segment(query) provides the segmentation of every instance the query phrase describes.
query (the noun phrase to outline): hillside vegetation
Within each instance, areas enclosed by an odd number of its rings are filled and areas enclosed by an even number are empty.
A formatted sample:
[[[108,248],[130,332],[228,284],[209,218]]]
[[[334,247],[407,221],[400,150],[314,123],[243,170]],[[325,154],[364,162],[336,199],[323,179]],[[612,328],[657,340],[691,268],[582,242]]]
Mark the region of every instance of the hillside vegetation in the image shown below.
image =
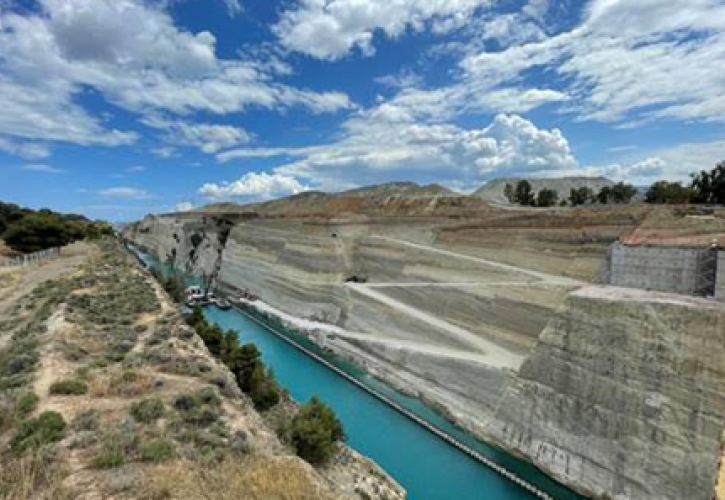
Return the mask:
[[[55,247],[60,247],[79,240],[97,238],[101,236],[113,234],[113,229],[109,224],[98,221],[94,222],[81,215],[73,214],[62,214],[46,209],[36,211],[11,204],[0,202],[0,237],[5,243],[0,245],[0,256],[3,256],[2,247],[6,245],[15,252],[29,253]]]
[[[375,498],[402,499],[405,494],[378,469],[347,448],[339,449],[328,466],[318,470],[294,454],[294,447],[280,440],[265,419],[291,422],[297,406],[288,401],[274,415],[260,416],[253,403],[240,389],[236,377],[220,360],[213,357],[195,330],[187,324],[158,284],[113,239],[107,239],[93,245],[85,245],[44,266],[27,270],[13,282],[14,293],[0,298],[0,480],[0,498],[74,499],[78,498],[189,499],[205,498],[266,500],[361,499],[365,493],[365,479],[384,494]]]

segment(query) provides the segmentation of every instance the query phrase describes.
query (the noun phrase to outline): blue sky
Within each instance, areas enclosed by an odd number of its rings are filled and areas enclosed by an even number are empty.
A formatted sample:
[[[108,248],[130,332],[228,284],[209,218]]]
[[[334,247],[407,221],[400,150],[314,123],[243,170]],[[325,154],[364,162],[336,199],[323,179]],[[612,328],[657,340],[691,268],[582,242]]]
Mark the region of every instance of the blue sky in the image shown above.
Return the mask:
[[[718,0],[289,0],[0,0],[0,199],[34,207],[44,206],[111,220],[133,220],[147,213],[182,209],[217,201],[251,201],[292,194],[306,189],[341,190],[364,184],[403,180],[440,183],[466,192],[493,178],[519,176],[603,175],[644,185],[658,179],[686,180],[692,171],[711,167],[725,156],[725,2]]]

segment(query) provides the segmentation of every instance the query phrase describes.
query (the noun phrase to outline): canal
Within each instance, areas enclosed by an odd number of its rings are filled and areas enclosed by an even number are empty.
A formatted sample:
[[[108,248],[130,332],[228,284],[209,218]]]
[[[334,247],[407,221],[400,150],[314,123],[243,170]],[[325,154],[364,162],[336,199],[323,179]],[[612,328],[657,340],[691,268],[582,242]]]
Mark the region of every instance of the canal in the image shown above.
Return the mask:
[[[239,333],[241,342],[252,342],[257,345],[267,366],[273,370],[277,379],[296,401],[304,402],[316,394],[335,410],[345,429],[348,444],[380,465],[406,489],[410,500],[534,500],[533,495],[472,458],[283,340],[269,329],[270,325],[280,331],[280,325],[271,325],[244,312],[233,309],[225,312],[211,306],[204,311],[208,320]],[[563,500],[583,500],[580,496],[553,481],[532,466],[482,442],[454,426],[417,400],[401,395],[348,363],[321,351],[300,335],[285,330],[285,333],[367,385],[384,394],[421,417],[555,498]],[[154,256],[135,250],[141,259],[149,266],[158,266],[159,262]],[[165,267],[164,273],[173,272]]]

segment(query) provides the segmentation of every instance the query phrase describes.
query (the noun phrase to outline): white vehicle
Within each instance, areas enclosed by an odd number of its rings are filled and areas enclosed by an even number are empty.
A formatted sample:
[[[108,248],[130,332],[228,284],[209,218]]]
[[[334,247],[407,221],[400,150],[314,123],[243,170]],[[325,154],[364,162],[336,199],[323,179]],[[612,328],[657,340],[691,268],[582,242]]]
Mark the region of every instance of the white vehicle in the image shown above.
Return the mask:
[[[201,300],[205,298],[205,294],[203,289],[198,286],[191,286],[186,289],[187,300]]]

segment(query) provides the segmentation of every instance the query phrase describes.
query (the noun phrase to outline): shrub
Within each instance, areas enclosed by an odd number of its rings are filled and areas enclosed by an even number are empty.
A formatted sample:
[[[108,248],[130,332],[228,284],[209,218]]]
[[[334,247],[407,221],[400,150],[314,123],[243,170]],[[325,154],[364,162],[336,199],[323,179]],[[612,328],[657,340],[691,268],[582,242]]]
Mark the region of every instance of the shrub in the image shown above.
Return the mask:
[[[105,469],[119,467],[125,463],[125,456],[121,449],[117,447],[109,447],[103,446],[91,461],[91,467],[99,469]]]
[[[11,441],[11,449],[17,452],[21,452],[32,447],[36,447],[58,441],[63,438],[65,432],[66,424],[63,418],[59,413],[52,411],[47,411],[40,414],[38,417],[21,421],[17,430]]]
[[[328,461],[336,449],[335,443],[345,438],[342,426],[331,408],[320,401],[317,397],[313,397],[308,403],[304,405],[291,421],[289,432],[291,441],[298,455],[305,460],[313,464],[322,464]]]
[[[263,365],[259,364],[255,369],[252,375],[249,394],[256,408],[261,411],[265,411],[275,406],[280,400],[279,388],[275,380],[266,370]]]
[[[156,439],[145,443],[140,446],[139,453],[142,461],[159,463],[173,457],[176,455],[176,445],[171,441],[159,439]]]
[[[95,410],[91,409],[80,413],[72,420],[71,425],[71,429],[78,431],[94,431],[98,430],[99,425],[97,413]]]
[[[130,412],[133,417],[139,422],[148,423],[153,421],[163,416],[165,409],[164,404],[158,397],[153,399],[146,399],[132,405]]]
[[[51,384],[49,392],[53,395],[82,395],[88,393],[88,386],[85,382],[78,380],[63,380]]]
[[[127,461],[127,457],[136,451],[137,439],[134,434],[128,435],[115,434],[107,437],[98,452],[91,460],[91,466],[100,469],[114,468],[122,465]]]
[[[214,389],[207,387],[193,394],[186,394],[178,396],[175,401],[174,405],[180,412],[182,421],[197,426],[208,426],[219,420],[221,415],[218,407],[221,402]]]
[[[35,393],[29,392],[21,395],[18,399],[16,405],[16,411],[18,415],[24,418],[34,411],[37,407],[39,401],[39,397]]]

